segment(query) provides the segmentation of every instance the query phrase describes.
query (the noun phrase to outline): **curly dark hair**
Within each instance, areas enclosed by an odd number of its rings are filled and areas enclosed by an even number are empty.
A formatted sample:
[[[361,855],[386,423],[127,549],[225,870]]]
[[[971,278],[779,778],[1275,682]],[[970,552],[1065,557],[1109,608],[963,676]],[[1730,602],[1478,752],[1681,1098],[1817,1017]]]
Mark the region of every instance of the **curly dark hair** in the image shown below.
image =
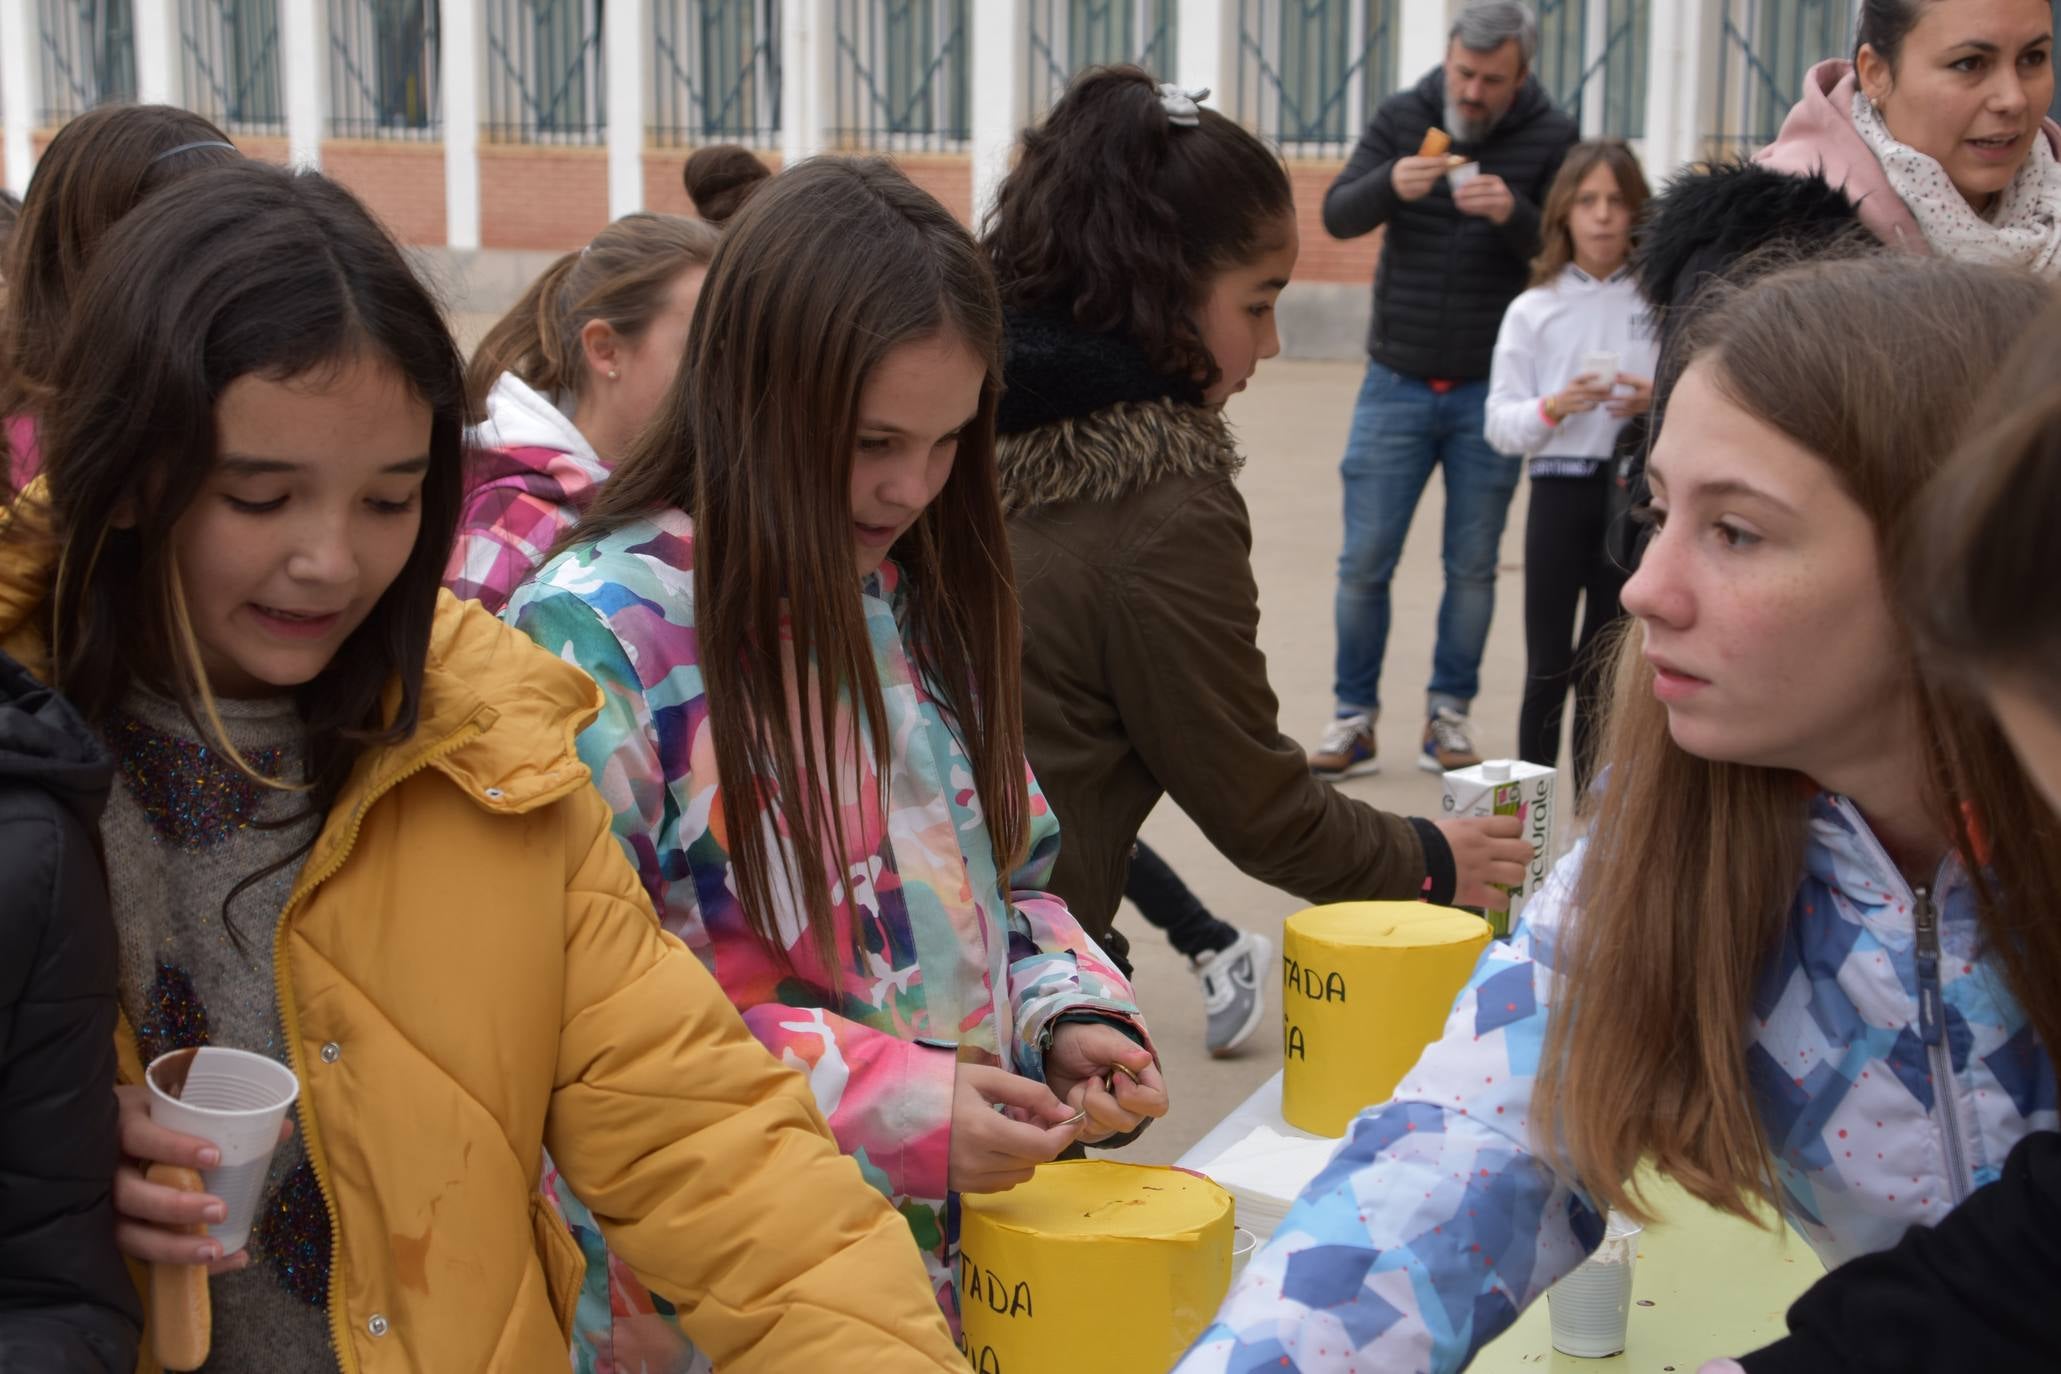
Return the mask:
[[[1136,342],[1160,371],[1213,384],[1219,374],[1192,313],[1211,276],[1264,252],[1283,218],[1293,215],[1293,195],[1283,162],[1258,139],[1218,111],[1204,108],[1195,127],[1174,125],[1162,103],[1157,79],[1134,65],[1089,70],[1077,78],[1041,126],[1025,131],[1018,163],[1004,181],[984,225],[984,242],[1006,309],[1067,316],[1089,333],[1119,333]]]

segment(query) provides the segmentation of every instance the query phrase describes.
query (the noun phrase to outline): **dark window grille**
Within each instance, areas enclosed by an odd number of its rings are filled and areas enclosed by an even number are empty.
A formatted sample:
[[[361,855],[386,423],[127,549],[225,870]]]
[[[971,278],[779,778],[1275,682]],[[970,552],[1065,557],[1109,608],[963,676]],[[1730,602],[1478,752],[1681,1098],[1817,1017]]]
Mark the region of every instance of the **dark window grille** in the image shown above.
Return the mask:
[[[781,130],[781,7],[778,0],[652,0],[651,81],[648,133],[651,142],[668,147],[729,141],[767,148],[778,144]]]
[[[439,9],[438,0],[328,0],[330,60],[328,133],[337,138],[433,140],[440,136]]]
[[[40,122],[54,127],[104,102],[133,100],[137,94],[132,0],[38,0],[37,13],[41,97]]]
[[[1327,158],[1343,156],[1358,138],[1376,106],[1395,88],[1398,0],[1240,0],[1234,90],[1227,104],[1238,119],[1294,156]]]
[[[605,0],[485,0],[486,26],[485,139],[491,142],[598,144],[605,136],[605,67],[602,34]]]
[[[1746,157],[1772,141],[1801,92],[1804,76],[1813,65],[1825,59],[1852,55],[1855,10],[1852,0],[1726,0],[1722,16],[1714,117],[1706,142],[1706,154],[1720,158]]]
[[[180,60],[186,106],[235,133],[282,134],[285,128],[281,83],[280,27],[277,0],[179,0]]]
[[[1026,45],[1028,116],[1033,122],[1055,105],[1074,75],[1090,67],[1130,63],[1144,68],[1164,81],[1174,81],[1177,61],[1178,0],[1029,0]]]
[[[834,7],[833,105],[828,136],[831,146],[899,152],[964,151],[970,136],[969,89],[970,0],[836,0]]]

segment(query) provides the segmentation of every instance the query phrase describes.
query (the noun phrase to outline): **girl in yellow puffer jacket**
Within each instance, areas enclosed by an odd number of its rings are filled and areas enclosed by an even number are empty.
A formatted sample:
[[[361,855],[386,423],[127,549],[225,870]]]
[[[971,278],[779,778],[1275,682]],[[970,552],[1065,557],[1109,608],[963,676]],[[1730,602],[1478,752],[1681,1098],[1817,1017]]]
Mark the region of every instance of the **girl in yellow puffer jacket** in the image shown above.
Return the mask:
[[[834,1144],[803,1080],[761,1049],[699,961],[659,928],[573,745],[601,704],[594,683],[473,607],[438,592],[461,490],[462,364],[435,307],[394,245],[347,192],[318,176],[241,162],[197,174],[121,222],[75,304],[44,433],[47,472],[0,523],[0,646],[67,693],[115,754],[119,780],[101,831],[120,947],[122,1162],[115,1185],[119,1244],[136,1262],[210,1265],[215,1370],[562,1370],[583,1267],[577,1245],[536,1193],[542,1151],[599,1221],[614,1251],[678,1310],[691,1339],[727,1370],[950,1369],[959,1363],[903,1221]],[[206,1168],[212,1147],[152,1124],[138,1080],[155,1055],[203,1043],[275,1055],[300,1077],[296,1129],[275,1154],[249,1248],[230,1255],[191,1226],[220,1218],[222,1200],[147,1183],[151,1161]]]

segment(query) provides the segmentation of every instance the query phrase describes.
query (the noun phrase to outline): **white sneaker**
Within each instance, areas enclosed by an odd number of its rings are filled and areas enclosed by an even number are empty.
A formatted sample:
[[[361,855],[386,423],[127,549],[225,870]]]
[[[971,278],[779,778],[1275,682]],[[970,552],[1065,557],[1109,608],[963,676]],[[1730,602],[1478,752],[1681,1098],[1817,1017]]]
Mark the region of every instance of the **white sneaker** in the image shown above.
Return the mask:
[[[1203,955],[1192,962],[1203,983],[1206,1018],[1206,1045],[1211,1056],[1222,1057],[1233,1053],[1260,1025],[1265,1013],[1265,1000],[1260,987],[1272,954],[1272,943],[1263,935],[1243,931],[1229,948]]]

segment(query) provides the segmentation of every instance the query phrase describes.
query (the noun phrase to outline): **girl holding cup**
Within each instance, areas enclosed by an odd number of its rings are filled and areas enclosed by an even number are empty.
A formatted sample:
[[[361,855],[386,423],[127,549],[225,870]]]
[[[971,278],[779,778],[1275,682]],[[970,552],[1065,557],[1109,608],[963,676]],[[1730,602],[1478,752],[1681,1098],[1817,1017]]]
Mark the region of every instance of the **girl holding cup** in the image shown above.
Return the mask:
[[[1574,779],[1578,793],[1586,788],[1602,703],[1601,636],[1619,615],[1618,595],[1625,577],[1605,545],[1616,475],[1612,459],[1633,420],[1649,408],[1657,350],[1647,313],[1626,262],[1649,190],[1637,160],[1621,140],[1584,142],[1570,151],[1547,197],[1542,218],[1542,250],[1533,266],[1532,287],[1514,301],[1502,322],[1493,358],[1484,436],[1496,450],[1526,460],[1532,482],[1525,535],[1525,613],[1527,672],[1518,728],[1519,754],[1527,762],[1556,765],[1568,688],[1576,692]],[[1576,609],[1585,601],[1578,635]]]
[[[601,705],[593,683],[439,587],[459,509],[465,398],[462,363],[435,305],[395,245],[348,192],[319,176],[241,161],[193,173],[123,219],[94,258],[59,351],[43,423],[47,469],[0,520],[0,647],[69,696],[116,757],[118,784],[100,829],[119,945],[117,1243],[136,1262],[212,1268],[213,1370],[562,1370],[582,1271],[576,1244],[537,1191],[543,1150],[607,1224],[618,1253],[686,1312],[695,1339],[730,1368],[951,1368],[957,1358],[898,1218],[831,1143],[802,1080],[767,1056],[693,956],[658,928],[571,741]],[[225,1151],[151,1119],[144,1064],[194,1046],[235,1046],[287,1064],[299,1084],[293,1139],[273,1153],[248,1251],[191,1228],[230,1223],[224,1198],[149,1181],[151,1163],[214,1170]]]

